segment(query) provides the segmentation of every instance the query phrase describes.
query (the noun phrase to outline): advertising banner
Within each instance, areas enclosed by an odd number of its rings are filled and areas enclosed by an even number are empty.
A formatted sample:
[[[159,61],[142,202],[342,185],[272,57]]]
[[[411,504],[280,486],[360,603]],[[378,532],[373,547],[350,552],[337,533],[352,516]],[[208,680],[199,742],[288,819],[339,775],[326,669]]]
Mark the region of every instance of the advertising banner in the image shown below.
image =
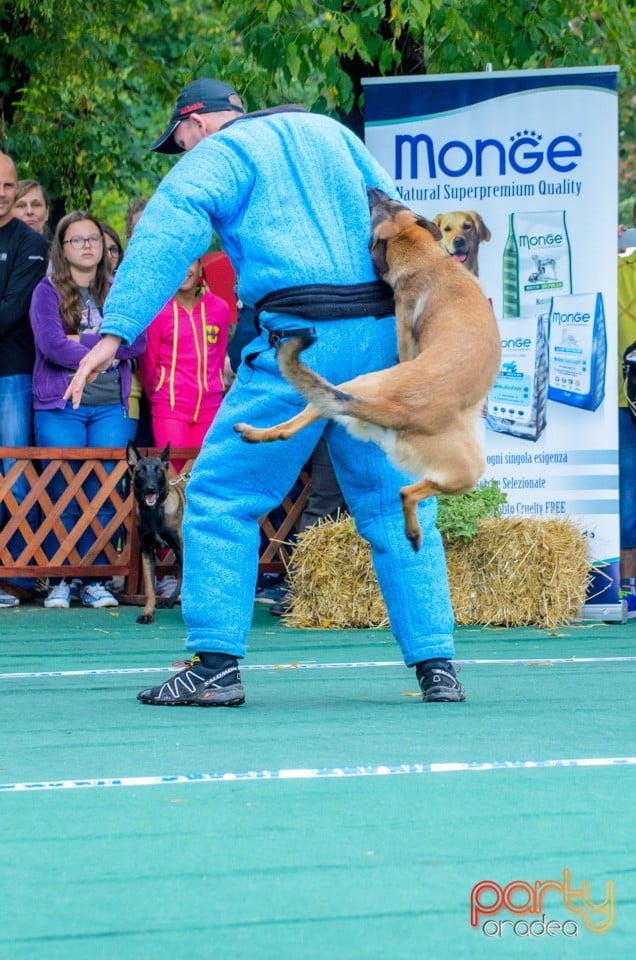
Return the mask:
[[[477,276],[492,305],[500,328],[503,354],[500,374],[488,398],[482,427],[487,463],[486,479],[496,479],[509,500],[501,512],[526,518],[571,517],[588,539],[595,575],[583,616],[601,619],[624,619],[626,607],[619,600],[618,385],[616,226],[617,222],[617,67],[604,67],[373,79],[365,80],[365,143],[393,178],[406,205],[440,225],[443,246]],[[457,343],[457,378],[470,377],[471,360]]]

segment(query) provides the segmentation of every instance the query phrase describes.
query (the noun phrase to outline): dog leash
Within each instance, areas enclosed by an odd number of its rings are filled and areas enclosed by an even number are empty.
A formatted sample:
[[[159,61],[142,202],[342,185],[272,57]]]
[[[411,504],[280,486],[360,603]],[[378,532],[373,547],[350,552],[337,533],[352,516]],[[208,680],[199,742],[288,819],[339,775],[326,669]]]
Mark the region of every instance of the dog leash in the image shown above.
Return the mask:
[[[191,473],[185,473],[174,479],[169,480],[169,485],[171,486],[175,485],[179,483],[187,483],[191,476]]]

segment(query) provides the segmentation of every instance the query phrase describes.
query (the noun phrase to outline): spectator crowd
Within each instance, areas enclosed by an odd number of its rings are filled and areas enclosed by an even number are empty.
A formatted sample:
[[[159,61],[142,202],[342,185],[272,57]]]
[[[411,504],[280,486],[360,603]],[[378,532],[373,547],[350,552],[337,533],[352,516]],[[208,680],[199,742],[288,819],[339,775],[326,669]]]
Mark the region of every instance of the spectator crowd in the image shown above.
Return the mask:
[[[182,284],[145,333],[130,344],[122,346],[112,366],[85,389],[77,411],[63,397],[78,364],[99,337],[104,302],[126,251],[118,232],[86,210],[72,210],[51,226],[51,204],[44,186],[34,179],[19,180],[14,159],[0,152],[0,447],[125,447],[129,439],[143,446],[166,445],[199,449],[233,376],[226,351],[236,317],[236,305],[216,293],[215,272],[219,277],[219,289],[227,288],[219,274],[232,272],[225,254],[212,256],[216,267],[206,269],[206,257],[192,264]],[[91,607],[115,606],[118,602],[104,578],[48,581],[44,607],[68,607],[73,599]],[[0,609],[12,608],[33,591],[33,578],[3,580],[0,586]],[[126,217],[126,245],[146,204],[141,197],[130,203]],[[79,503],[74,499],[59,512],[65,529],[69,531],[79,518]],[[62,498],[66,481],[58,472],[47,490],[53,504]],[[29,494],[26,479],[19,477],[10,490],[18,505]],[[84,556],[96,536],[88,528],[77,545]],[[12,557],[18,554],[23,543],[18,531],[8,544]],[[103,528],[114,510],[108,502],[97,512]],[[43,546],[48,557],[54,552],[57,542],[52,532]],[[88,478],[83,489],[90,503],[97,480]],[[10,519],[7,504],[0,502],[0,528]],[[2,467],[5,476],[15,461],[4,457]],[[32,528],[38,524],[35,514],[28,516]],[[102,554],[94,563],[106,562]]]
[[[210,252],[190,265],[182,284],[141,337],[121,348],[111,368],[86,387],[78,410],[62,397],[80,361],[99,337],[104,302],[147,201],[137,196],[126,210],[124,241],[112,225],[98,220],[89,210],[73,210],[51,225],[51,202],[45,187],[35,179],[18,179],[15,160],[0,151],[0,447],[125,447],[129,439],[143,447],[199,448],[236,374],[242,350],[256,335],[254,312],[235,297],[236,278],[228,257],[222,252]],[[320,517],[334,516],[346,507],[323,439],[308,464],[313,479],[311,496],[299,523],[300,531]],[[73,601],[97,608],[119,605],[107,578],[46,578],[45,608],[68,608]],[[259,580],[257,599],[270,604],[275,616],[286,611],[289,601],[283,575],[266,575]],[[0,609],[10,609],[34,595],[35,578],[3,578],[0,573]],[[80,505],[74,497],[59,513],[64,529],[70,531],[80,518]],[[46,489],[53,504],[64,499],[66,482],[60,471]],[[12,496],[19,505],[30,492],[22,476],[11,487]],[[96,538],[89,527],[77,542],[80,555],[84,557]],[[113,515],[113,506],[107,501],[97,512],[102,530]],[[25,543],[18,531],[9,540],[10,556],[17,557]],[[97,479],[91,475],[82,487],[89,503],[96,494]],[[49,559],[60,543],[52,532],[43,543]],[[10,519],[8,506],[0,500],[0,529]],[[38,525],[36,507],[27,516],[32,530]],[[5,457],[1,462],[5,477],[15,461]],[[94,564],[106,564],[106,556],[101,552]],[[178,471],[186,461],[172,461]],[[112,470],[113,462],[105,461],[105,470]]]

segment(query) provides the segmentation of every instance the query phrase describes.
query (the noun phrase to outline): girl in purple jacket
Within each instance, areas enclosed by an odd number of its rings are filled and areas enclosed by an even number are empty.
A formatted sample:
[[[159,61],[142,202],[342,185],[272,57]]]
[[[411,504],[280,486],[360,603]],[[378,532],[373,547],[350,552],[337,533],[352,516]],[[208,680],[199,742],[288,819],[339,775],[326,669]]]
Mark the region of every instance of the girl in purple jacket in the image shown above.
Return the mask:
[[[145,335],[141,335],[130,345],[121,345],[111,366],[85,387],[78,409],[64,399],[64,393],[82,358],[99,339],[103,304],[110,287],[111,268],[100,223],[86,211],[73,211],[59,222],[50,252],[52,272],[35,287],[31,303],[30,317],[35,339],[36,355],[33,378],[34,427],[37,445],[61,447],[125,447],[129,436],[128,404],[131,382],[131,360],[145,348]],[[70,584],[63,580],[53,586],[44,602],[45,607],[69,607],[71,599],[80,599],[84,605],[95,607],[117,606],[117,600],[102,582],[74,581]],[[74,498],[61,514],[65,529],[70,530],[80,517],[81,508]],[[64,492],[67,483],[59,472],[51,481],[48,491],[54,504]],[[96,538],[89,528],[79,540],[78,551],[84,557]],[[95,496],[100,481],[90,475],[83,487],[89,501]],[[97,513],[103,528],[115,512],[107,502]],[[52,533],[45,547],[54,551],[57,543]],[[102,554],[95,562],[106,562]]]

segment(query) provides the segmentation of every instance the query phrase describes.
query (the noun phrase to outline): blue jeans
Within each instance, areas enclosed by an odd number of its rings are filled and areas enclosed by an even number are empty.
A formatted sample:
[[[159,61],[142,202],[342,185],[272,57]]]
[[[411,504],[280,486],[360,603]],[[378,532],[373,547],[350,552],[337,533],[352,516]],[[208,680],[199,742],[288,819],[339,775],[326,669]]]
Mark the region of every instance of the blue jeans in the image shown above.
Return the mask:
[[[30,374],[0,377],[0,446],[30,446],[32,442],[32,379]],[[12,487],[12,492],[18,503],[22,502],[28,492],[28,482],[21,476]],[[25,545],[21,534],[15,533],[8,545],[12,557],[18,557]],[[8,521],[8,510],[4,503],[0,503],[0,527]],[[35,507],[29,514],[27,518],[32,528],[37,527],[38,511]],[[15,459],[6,457],[3,461],[3,471],[5,475],[15,463]],[[29,587],[33,581],[15,578],[13,582]]]
[[[287,441],[252,445],[244,443],[232,427],[241,420],[262,427],[290,418],[304,407],[303,398],[280,375],[274,349],[268,346],[267,335],[262,333],[244,352],[256,355],[251,366],[241,362],[236,380],[222,404],[196,460],[188,486],[184,530],[185,548],[182,608],[188,631],[186,646],[189,651],[217,651],[244,657],[253,610],[259,538],[258,520],[282,502],[324,432],[339,484],[361,535],[370,542],[375,570],[388,610],[391,626],[407,666],[431,657],[450,658],[454,657],[453,622],[443,545],[436,525],[436,500],[423,501],[418,512],[424,535],[423,547],[415,554],[405,535],[399,488],[413,479],[395,469],[377,445],[356,440],[335,422],[318,421]],[[394,320],[363,319],[317,323],[318,340],[303,354],[303,361],[336,384],[362,373],[391,366],[398,360]]]
[[[636,427],[627,408],[619,408],[619,486],[620,532],[620,547],[624,550],[636,548]]]
[[[36,441],[39,446],[72,447],[126,447],[129,435],[129,420],[121,404],[93,406],[81,404],[75,411],[69,401],[63,409],[53,410],[36,410],[34,416]],[[77,501],[72,500],[62,513],[62,521],[66,530],[70,530],[80,518],[81,510]],[[49,485],[48,492],[54,504],[66,490],[66,482],[62,474],[58,471]],[[99,488],[99,479],[91,473],[82,487],[89,502],[94,498]],[[78,541],[78,552],[84,557],[96,539],[89,527]],[[114,514],[114,507],[107,501],[97,512],[102,527],[106,526]],[[57,539],[52,533],[45,542],[46,555],[51,557],[58,545]],[[113,462],[106,461],[103,468],[109,473],[114,466]],[[105,554],[101,554],[94,560],[97,564],[106,562]]]

